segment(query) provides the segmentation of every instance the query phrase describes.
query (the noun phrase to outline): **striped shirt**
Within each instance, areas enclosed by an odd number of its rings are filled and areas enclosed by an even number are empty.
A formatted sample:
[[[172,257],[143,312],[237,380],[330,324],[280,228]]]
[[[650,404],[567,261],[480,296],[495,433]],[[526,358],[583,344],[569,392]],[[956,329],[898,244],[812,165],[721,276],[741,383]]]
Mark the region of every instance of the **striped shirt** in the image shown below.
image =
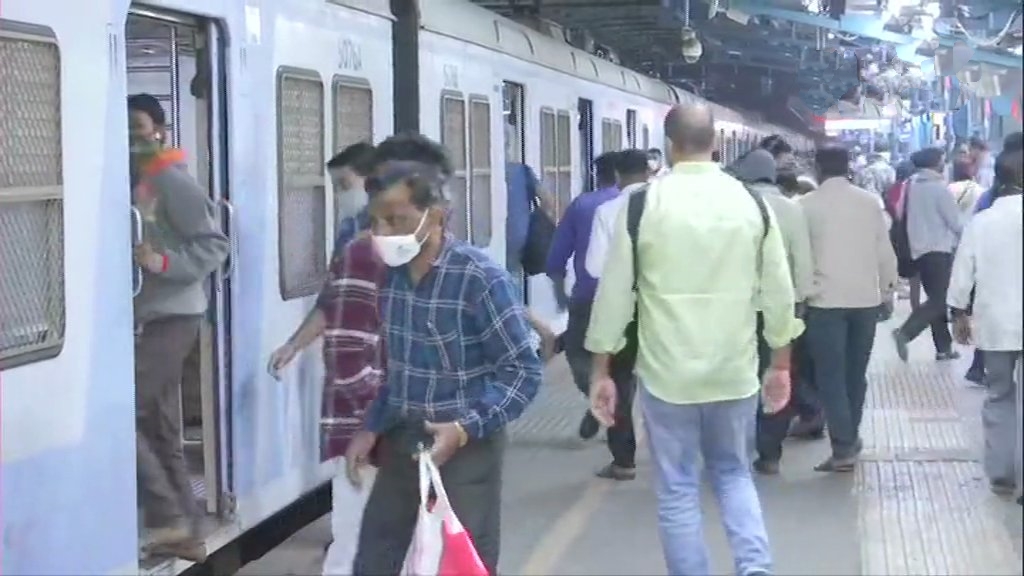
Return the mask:
[[[380,434],[402,423],[421,420],[460,423],[471,438],[488,437],[520,416],[536,394],[542,379],[542,364],[531,342],[529,326],[525,310],[516,298],[512,280],[507,272],[482,252],[448,234],[432,268],[414,285],[406,266],[388,268],[380,296],[380,307],[386,339],[386,379],[367,417],[366,428]]]
[[[325,370],[321,420],[321,458],[326,460],[343,455],[354,434],[363,428],[365,414],[376,395],[382,379],[381,362],[380,321],[378,311],[379,286],[384,277],[385,265],[378,259],[370,238],[362,238],[343,245],[334,251],[328,277],[318,298],[317,305],[324,315],[323,358]]]

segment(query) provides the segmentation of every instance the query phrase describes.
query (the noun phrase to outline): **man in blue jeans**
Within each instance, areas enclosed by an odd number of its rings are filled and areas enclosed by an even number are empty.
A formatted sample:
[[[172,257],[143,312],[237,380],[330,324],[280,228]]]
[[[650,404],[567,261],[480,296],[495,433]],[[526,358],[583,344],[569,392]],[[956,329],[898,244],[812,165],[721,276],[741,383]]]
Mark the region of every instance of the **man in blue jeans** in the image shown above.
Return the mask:
[[[814,270],[815,286],[807,298],[806,333],[814,367],[814,378],[824,410],[833,454],[814,469],[824,472],[847,472],[853,470],[862,448],[859,431],[867,388],[866,371],[873,346],[880,307],[890,301],[897,281],[897,263],[882,208],[876,195],[854,186],[849,182],[850,162],[849,153],[844,147],[832,146],[818,149],[815,160],[821,183],[818,189],[801,198],[809,231]]]

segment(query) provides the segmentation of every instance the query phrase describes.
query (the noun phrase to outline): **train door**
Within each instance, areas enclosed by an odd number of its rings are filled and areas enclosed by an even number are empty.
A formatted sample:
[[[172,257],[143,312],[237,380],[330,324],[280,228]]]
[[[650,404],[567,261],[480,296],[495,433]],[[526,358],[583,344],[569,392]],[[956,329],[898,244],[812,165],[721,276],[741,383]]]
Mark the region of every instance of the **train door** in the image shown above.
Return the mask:
[[[207,281],[208,311],[202,323],[198,340],[185,364],[179,410],[184,448],[192,490],[211,523],[233,512],[230,423],[231,339],[231,274],[236,259],[233,212],[228,193],[227,164],[226,79],[223,71],[225,39],[214,22],[187,15],[132,6],[126,24],[126,65],[128,94],[149,93],[163,105],[167,121],[166,143],[184,151],[189,173],[207,190],[220,211],[221,224],[231,241],[229,261]],[[143,240],[141,214],[133,208],[135,243]],[[138,296],[144,281],[140,271],[135,270],[134,293]]]
[[[503,81],[503,108],[504,148],[506,165],[513,164],[525,163],[525,129],[524,116],[525,96],[524,87],[520,84],[508,81]],[[529,304],[529,290],[525,288],[522,292],[524,304]],[[521,271],[520,286],[527,286],[527,277]],[[506,258],[516,257],[515,255],[506,253]]]
[[[593,134],[594,130],[593,113],[593,101],[581,98],[578,101],[580,145],[580,163],[583,176],[581,193],[595,189],[595,180],[593,172],[594,149]]]

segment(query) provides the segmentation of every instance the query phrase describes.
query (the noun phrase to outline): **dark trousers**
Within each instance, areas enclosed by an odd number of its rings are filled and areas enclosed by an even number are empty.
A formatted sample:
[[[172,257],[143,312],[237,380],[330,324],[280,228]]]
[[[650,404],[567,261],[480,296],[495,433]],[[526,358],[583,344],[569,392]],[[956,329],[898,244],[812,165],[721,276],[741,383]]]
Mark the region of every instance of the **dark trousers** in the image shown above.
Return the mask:
[[[418,465],[413,458],[414,451],[405,439],[407,430],[400,427],[384,435],[378,449],[379,468],[363,514],[353,572],[354,576],[392,576],[400,573],[415,529],[420,502]],[[454,512],[470,535],[481,559],[491,575],[497,574],[500,546],[502,468],[506,442],[505,432],[500,432],[485,439],[471,441],[440,468],[442,480]]]
[[[834,458],[847,458],[855,455],[867,389],[866,372],[874,341],[879,308],[811,308],[807,310],[806,329],[807,340],[814,363],[814,379],[825,414]]]
[[[630,468],[635,466],[636,442],[632,419],[632,409],[636,386],[636,379],[634,373],[635,355],[619,354],[612,358],[610,370],[617,392],[615,424],[607,430],[608,445],[615,465]],[[565,352],[575,384],[584,395],[589,397],[589,393],[593,356],[584,346],[585,336],[589,325],[592,303],[588,301],[572,301],[568,309],[569,315],[567,327],[563,339]]]
[[[766,461],[777,461],[781,459],[783,442],[787,436],[793,416],[798,416],[804,420],[810,420],[818,416],[820,409],[814,396],[808,368],[810,364],[804,349],[805,345],[802,337],[792,344],[791,374],[792,392],[790,403],[782,410],[773,414],[765,414],[760,405],[757,416],[756,445],[759,458]],[[758,347],[758,375],[762,378],[770,365],[772,352],[763,335],[763,317],[759,312],[757,325]]]
[[[144,325],[136,336],[135,347],[135,398],[137,445],[137,468],[140,502],[146,527],[162,528],[193,524],[198,518],[198,507],[192,489],[181,439],[181,386],[184,363],[198,336],[201,318],[197,316],[178,316],[152,321]]]
[[[930,326],[934,345],[937,353],[946,353],[952,349],[952,338],[949,330],[946,297],[950,280],[953,257],[951,253],[937,252],[929,252],[917,259],[916,264],[922,286],[927,296],[926,302],[914,310],[902,326],[900,331],[907,340],[912,340]]]

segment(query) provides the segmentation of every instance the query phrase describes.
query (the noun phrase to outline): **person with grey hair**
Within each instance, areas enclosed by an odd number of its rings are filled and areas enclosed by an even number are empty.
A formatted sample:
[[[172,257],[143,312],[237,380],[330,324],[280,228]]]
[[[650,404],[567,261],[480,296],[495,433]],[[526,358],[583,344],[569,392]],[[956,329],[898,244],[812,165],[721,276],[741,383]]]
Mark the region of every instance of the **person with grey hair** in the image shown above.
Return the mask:
[[[747,576],[772,573],[772,560],[762,513],[750,466],[749,441],[762,389],[766,413],[779,412],[789,401],[790,344],[802,331],[802,323],[794,317],[795,300],[782,233],[769,205],[710,160],[716,137],[711,109],[703,106],[676,106],[665,118],[665,129],[671,141],[672,170],[629,196],[623,217],[618,218],[597,291],[585,345],[594,355],[590,410],[605,425],[613,424],[620,399],[612,376],[612,357],[625,346],[627,330],[637,330],[638,399],[654,464],[662,545],[669,574],[704,575],[711,571],[708,549],[702,538],[700,459],[704,464],[718,499],[738,573]],[[756,354],[756,312],[763,312],[765,337],[774,353],[762,382],[751,363]]]
[[[345,454],[350,474],[355,479],[376,448],[380,465],[363,514],[353,574],[399,574],[410,545],[420,504],[418,468],[414,458],[431,458],[441,472],[453,510],[469,533],[487,571],[495,575],[499,561],[502,471],[507,425],[517,419],[536,396],[543,377],[542,364],[532,343],[528,318],[508,272],[483,252],[447,232],[448,202],[444,193],[446,174],[435,165],[412,161],[385,162],[366,183],[371,219],[371,239],[378,256],[386,266],[378,300],[384,343],[384,380],[365,415],[364,428],[353,436]],[[444,158],[443,147],[431,141],[430,148]],[[389,149],[383,142],[377,150]]]

